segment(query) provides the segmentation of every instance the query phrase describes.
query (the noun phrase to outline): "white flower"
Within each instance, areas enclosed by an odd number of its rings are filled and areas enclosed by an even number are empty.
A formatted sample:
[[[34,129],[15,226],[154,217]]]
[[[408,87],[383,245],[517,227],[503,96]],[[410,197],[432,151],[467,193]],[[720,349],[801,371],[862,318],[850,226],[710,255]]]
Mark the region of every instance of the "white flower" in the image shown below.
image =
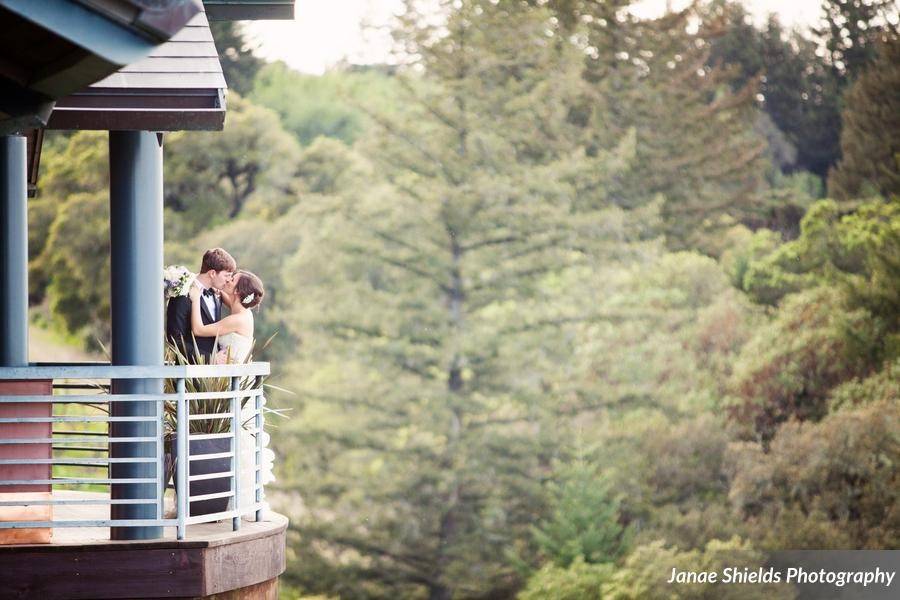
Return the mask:
[[[187,296],[191,287],[196,279],[196,275],[189,271],[186,267],[177,265],[172,265],[165,268],[163,274],[164,289],[166,298],[171,298],[181,296]]]
[[[242,299],[242,304],[248,304],[253,301],[255,297],[255,293],[250,293]]]

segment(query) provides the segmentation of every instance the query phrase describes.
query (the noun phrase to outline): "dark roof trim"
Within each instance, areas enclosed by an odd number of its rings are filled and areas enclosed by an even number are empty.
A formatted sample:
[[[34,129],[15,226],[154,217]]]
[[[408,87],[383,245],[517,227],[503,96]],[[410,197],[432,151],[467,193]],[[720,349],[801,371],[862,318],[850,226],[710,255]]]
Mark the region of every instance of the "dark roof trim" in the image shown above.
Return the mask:
[[[210,21],[264,20],[294,20],[294,0],[203,0],[207,15]]]
[[[224,89],[169,89],[163,88],[118,90],[114,89],[91,88],[82,93],[62,99],[57,103],[46,128],[58,130],[136,130],[150,131],[223,130],[225,113]]]

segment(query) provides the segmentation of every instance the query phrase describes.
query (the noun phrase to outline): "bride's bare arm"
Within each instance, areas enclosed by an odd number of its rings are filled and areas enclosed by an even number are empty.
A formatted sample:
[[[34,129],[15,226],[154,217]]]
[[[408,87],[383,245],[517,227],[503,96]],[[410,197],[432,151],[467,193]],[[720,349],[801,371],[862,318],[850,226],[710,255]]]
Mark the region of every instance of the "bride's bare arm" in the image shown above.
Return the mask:
[[[239,323],[235,315],[231,315],[215,323],[204,325],[202,318],[201,307],[202,297],[199,288],[195,287],[190,290],[190,296],[192,301],[191,310],[191,327],[194,335],[200,337],[215,337],[224,335],[238,330]]]

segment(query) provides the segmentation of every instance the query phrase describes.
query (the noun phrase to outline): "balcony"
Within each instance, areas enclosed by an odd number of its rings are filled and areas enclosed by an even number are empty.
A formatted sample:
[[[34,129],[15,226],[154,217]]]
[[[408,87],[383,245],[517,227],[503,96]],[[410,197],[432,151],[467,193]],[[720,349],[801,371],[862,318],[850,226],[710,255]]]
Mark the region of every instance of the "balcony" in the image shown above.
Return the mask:
[[[0,368],[0,441],[0,569],[7,574],[0,598],[32,596],[82,598],[156,597],[203,596],[238,590],[253,597],[274,597],[277,576],[284,570],[284,518],[267,510],[265,499],[266,454],[264,378],[270,373],[268,362],[226,365],[117,366],[105,364],[46,364]],[[163,393],[115,393],[117,381],[164,381]],[[155,540],[118,541],[129,537],[111,535],[135,527],[159,527],[163,535]],[[132,507],[129,518],[114,514],[122,507]],[[134,574],[134,589],[123,573]]]

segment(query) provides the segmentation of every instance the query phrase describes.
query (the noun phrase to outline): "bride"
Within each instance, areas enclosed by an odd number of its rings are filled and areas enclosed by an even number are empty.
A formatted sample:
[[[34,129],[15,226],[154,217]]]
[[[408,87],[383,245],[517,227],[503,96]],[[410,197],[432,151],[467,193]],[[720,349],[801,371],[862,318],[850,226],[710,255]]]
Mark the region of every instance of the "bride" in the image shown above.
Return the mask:
[[[201,289],[193,285],[189,294],[192,302],[191,313],[192,330],[195,336],[217,337],[219,350],[214,359],[215,364],[242,363],[247,361],[253,346],[254,324],[252,309],[260,304],[265,293],[261,280],[253,273],[243,270],[235,272],[221,290],[223,302],[228,306],[230,314],[217,322],[204,326],[201,313]],[[261,435],[262,454],[259,458],[261,469],[260,475],[261,483],[266,484],[276,479],[272,473],[274,453],[268,449],[269,437],[268,432],[252,433],[242,427],[240,461],[241,484],[240,503],[241,508],[252,507],[256,501],[256,462],[255,449],[257,445],[255,435]],[[247,402],[241,409],[241,423],[249,422],[255,408]],[[265,500],[259,508],[267,507]]]
[[[217,337],[219,351],[214,359],[215,364],[242,363],[246,361],[252,349],[254,332],[254,321],[251,309],[259,305],[265,293],[261,280],[254,273],[242,270],[234,273],[221,290],[223,302],[228,306],[230,314],[219,321],[207,325],[203,324],[200,298],[202,292],[198,286],[193,286],[189,292],[192,303],[191,314],[192,333],[198,337]]]

